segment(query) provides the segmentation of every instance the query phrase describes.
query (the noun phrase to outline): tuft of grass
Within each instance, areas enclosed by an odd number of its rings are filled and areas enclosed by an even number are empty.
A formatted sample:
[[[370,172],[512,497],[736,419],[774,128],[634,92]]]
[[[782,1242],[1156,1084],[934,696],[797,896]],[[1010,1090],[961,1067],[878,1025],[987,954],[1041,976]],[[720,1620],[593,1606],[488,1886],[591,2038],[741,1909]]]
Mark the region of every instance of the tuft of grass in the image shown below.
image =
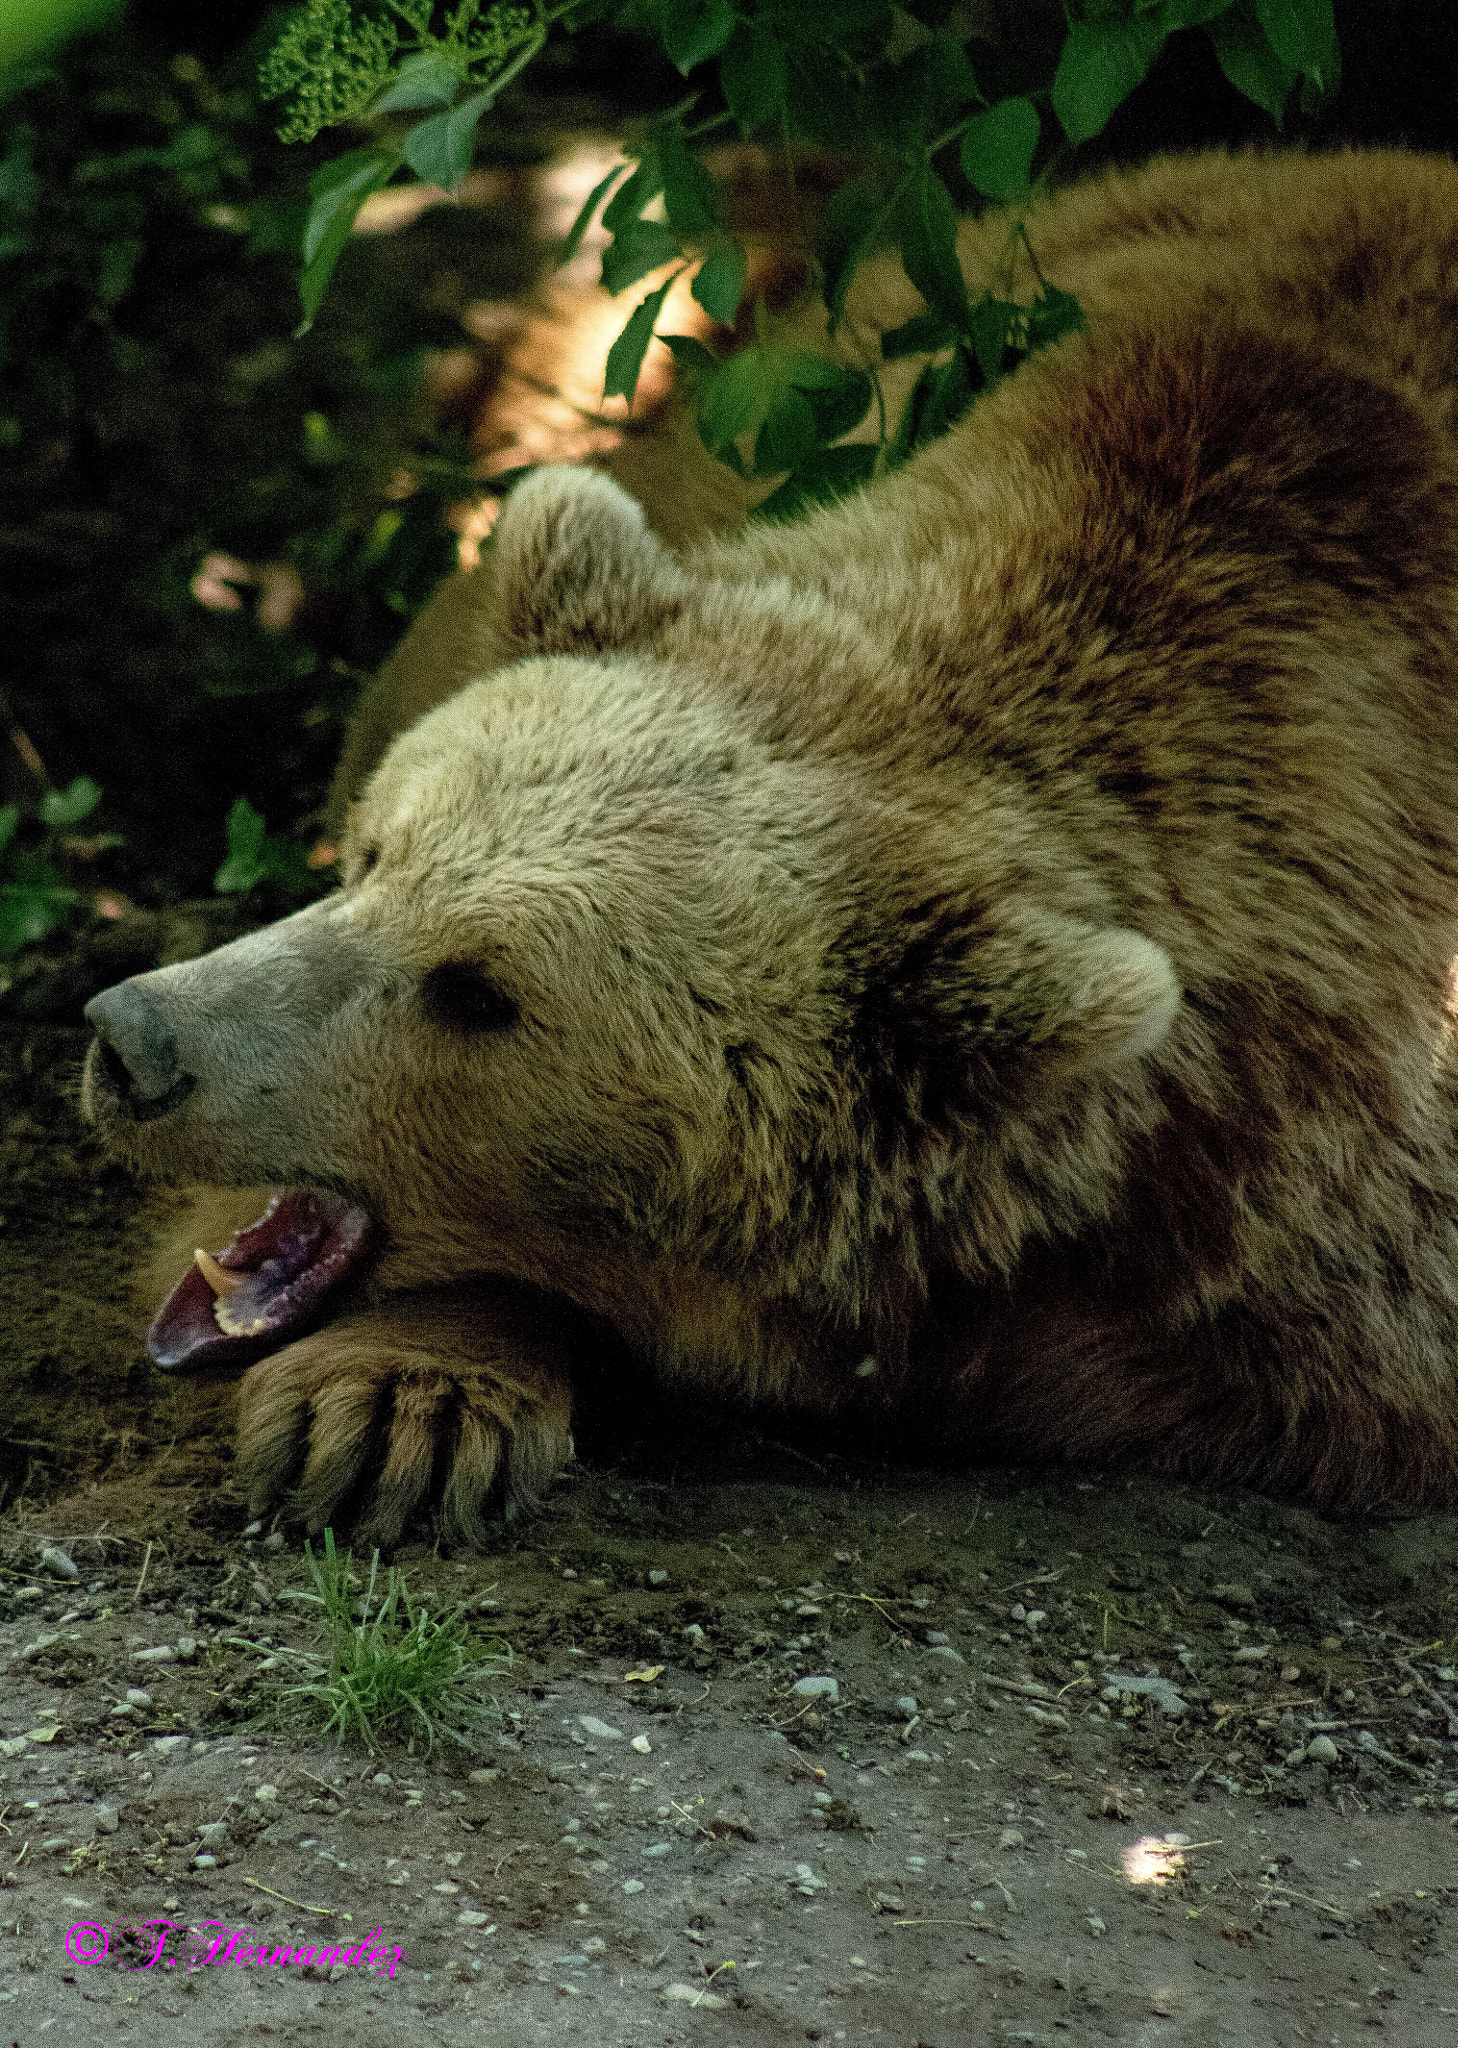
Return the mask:
[[[500,1725],[501,1706],[485,1687],[512,1666],[511,1647],[499,1639],[477,1640],[465,1620],[466,1602],[436,1617],[413,1601],[403,1576],[391,1567],[379,1592],[379,1552],[374,1551],[362,1593],[349,1551],[337,1552],[332,1529],[325,1529],[322,1558],[304,1543],[312,1590],[284,1594],[320,1608],[325,1642],[322,1651],[287,1652],[305,1671],[299,1682],[283,1689],[282,1700],[297,1703],[340,1741],[357,1739],[373,1754],[382,1738],[423,1738],[427,1754],[440,1739],[474,1751],[486,1731]]]

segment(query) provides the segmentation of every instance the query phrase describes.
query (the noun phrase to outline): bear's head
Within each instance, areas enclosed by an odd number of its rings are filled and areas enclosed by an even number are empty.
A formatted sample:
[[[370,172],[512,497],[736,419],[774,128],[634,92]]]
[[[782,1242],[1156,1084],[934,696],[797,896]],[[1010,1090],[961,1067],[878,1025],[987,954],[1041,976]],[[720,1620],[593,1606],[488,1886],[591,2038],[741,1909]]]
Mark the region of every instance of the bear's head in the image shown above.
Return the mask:
[[[336,894],[210,955],[135,978],[96,998],[84,1101],[120,1149],[144,1166],[217,1184],[302,1186],[374,1219],[382,1287],[408,1287],[499,1271],[554,1289],[624,1323],[624,1297],[668,1273],[702,1273],[856,1320],[888,1255],[913,1274],[934,1264],[939,1231],[962,1263],[994,1270],[1015,1256],[1033,1183],[1056,1182],[1069,1213],[1091,1195],[1072,1152],[1085,1125],[1111,1161],[1110,1092],[1137,1095],[1141,1058],[1165,1040],[1181,1000],[1168,955],[1139,933],[1005,886],[1001,815],[968,769],[969,808],[949,817],[917,792],[884,788],[879,769],[765,721],[695,670],[691,648],[703,622],[693,577],[648,534],[631,499],[590,472],[545,470],[519,488],[502,519],[495,551],[495,601],[522,658],[458,694],[395,742],[351,815]]]

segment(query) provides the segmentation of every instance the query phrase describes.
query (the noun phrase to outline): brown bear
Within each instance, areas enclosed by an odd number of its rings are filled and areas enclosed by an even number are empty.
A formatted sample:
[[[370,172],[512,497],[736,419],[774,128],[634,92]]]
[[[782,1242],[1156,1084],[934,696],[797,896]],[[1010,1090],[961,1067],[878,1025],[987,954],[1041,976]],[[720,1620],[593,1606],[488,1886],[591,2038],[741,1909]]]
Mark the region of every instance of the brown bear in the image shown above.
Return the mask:
[[[1327,1503],[1458,1498],[1458,1116],[1450,970],[1458,939],[1458,168],[1401,153],[1171,159],[1053,196],[1027,220],[1042,272],[1081,300],[1086,328],[1028,362],[907,467],[808,517],[665,546],[616,482],[587,470],[540,470],[514,492],[483,566],[442,592],[365,708],[344,780],[364,786],[348,817],[339,892],[267,930],[98,996],[85,1103],[122,1154],[164,1174],[280,1190],[265,1216],[181,1284],[153,1326],[157,1357],[241,1365],[241,1463],[255,1513],[282,1502],[314,1527],[352,1517],[381,1546],[427,1509],[448,1541],[481,1541],[490,1511],[535,1497],[570,1452],[573,1372],[625,1345],[664,1380],[911,1435],[951,1457],[1077,1460],[1255,1482]],[[1001,217],[965,232],[969,277],[1031,282]]]

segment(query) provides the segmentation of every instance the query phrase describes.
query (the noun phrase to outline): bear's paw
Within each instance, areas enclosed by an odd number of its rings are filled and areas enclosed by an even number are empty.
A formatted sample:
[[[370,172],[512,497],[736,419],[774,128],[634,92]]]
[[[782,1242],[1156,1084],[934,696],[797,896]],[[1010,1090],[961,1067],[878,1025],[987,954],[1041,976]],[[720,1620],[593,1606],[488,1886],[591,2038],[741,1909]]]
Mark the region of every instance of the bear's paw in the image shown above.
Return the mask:
[[[496,1361],[430,1334],[399,1313],[354,1316],[295,1343],[253,1367],[240,1384],[239,1473],[254,1517],[276,1510],[316,1535],[327,1526],[351,1528],[356,1549],[391,1551],[414,1523],[427,1521],[447,1546],[487,1546],[491,1520],[531,1509],[573,1452],[570,1384],[555,1359],[514,1356]]]

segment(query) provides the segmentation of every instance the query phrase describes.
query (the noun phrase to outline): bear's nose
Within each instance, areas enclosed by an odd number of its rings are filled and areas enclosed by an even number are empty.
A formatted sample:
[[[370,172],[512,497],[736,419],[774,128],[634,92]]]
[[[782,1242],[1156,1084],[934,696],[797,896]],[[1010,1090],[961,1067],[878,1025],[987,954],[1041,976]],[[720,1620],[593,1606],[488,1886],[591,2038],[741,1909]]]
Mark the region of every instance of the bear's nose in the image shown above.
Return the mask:
[[[99,994],[86,1005],[84,1015],[98,1036],[101,1067],[123,1107],[140,1120],[158,1116],[173,1109],[193,1091],[195,1077],[182,1073],[177,1043],[159,1007],[133,982],[123,982]]]

